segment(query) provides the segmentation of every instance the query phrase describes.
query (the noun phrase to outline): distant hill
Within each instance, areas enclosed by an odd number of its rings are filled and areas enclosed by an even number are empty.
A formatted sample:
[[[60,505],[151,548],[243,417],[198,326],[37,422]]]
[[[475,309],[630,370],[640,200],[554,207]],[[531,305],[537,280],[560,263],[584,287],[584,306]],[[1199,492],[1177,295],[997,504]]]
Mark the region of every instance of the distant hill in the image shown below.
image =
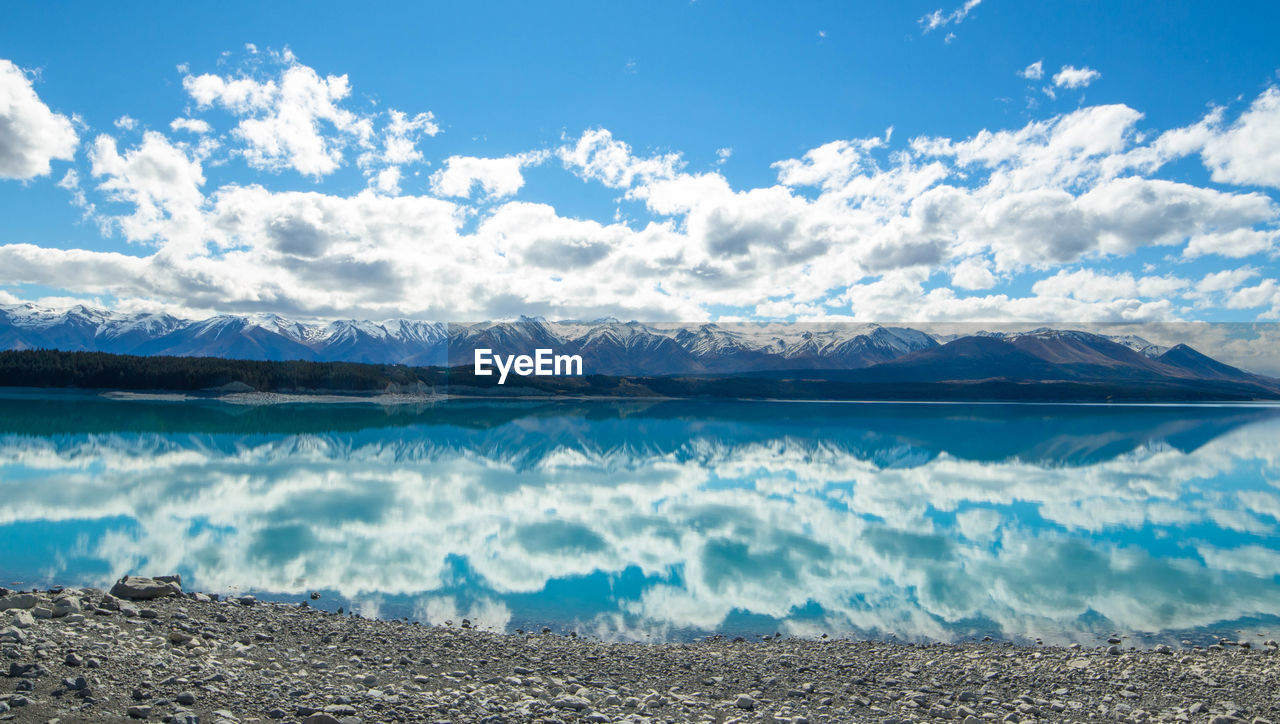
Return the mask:
[[[330,362],[231,360],[207,357],[138,356],[47,350],[0,351],[0,387],[26,387],[198,391],[210,394],[243,387],[262,392],[375,394],[386,391],[427,391],[458,396],[668,398],[959,401],[1243,401],[1280,399],[1280,382],[1215,363],[1208,366],[1210,377],[1199,377],[1184,369],[1178,375],[1150,374],[1145,377],[1083,374],[1081,366],[1053,365],[1004,340],[970,337],[888,362],[855,370],[774,371],[747,375],[712,375],[527,377],[511,376],[500,386],[495,375],[476,377],[471,365],[449,368]],[[1176,355],[1205,364],[1181,349]]]
[[[1016,333],[986,332],[955,338],[938,337],[911,328],[869,324],[799,325],[775,324],[648,324],[607,319],[553,322],[538,318],[468,324],[449,324],[411,320],[300,322],[273,315],[222,315],[194,322],[162,314],[125,314],[81,306],[59,311],[28,304],[0,306],[0,349],[99,352],[149,358],[191,358],[275,362],[344,363],[418,369],[471,366],[475,349],[488,348],[499,354],[528,354],[541,347],[581,356],[586,373],[627,381],[595,386],[590,394],[704,394],[755,397],[778,396],[923,399],[931,395],[976,396],[979,385],[989,394],[1057,399],[1106,399],[1117,394],[1127,399],[1269,399],[1280,392],[1280,381],[1231,367],[1182,343],[1166,349],[1134,335],[1116,336],[1046,328]],[[579,390],[582,381],[511,380],[504,394]],[[365,372],[357,389],[367,390],[376,376],[389,382],[404,372]],[[259,377],[244,381],[257,389],[280,382]],[[140,373],[160,367],[134,361],[124,366]],[[490,381],[467,379],[464,386],[484,391]],[[831,385],[809,390],[815,382],[846,384],[840,393]],[[138,381],[117,384],[137,389]]]

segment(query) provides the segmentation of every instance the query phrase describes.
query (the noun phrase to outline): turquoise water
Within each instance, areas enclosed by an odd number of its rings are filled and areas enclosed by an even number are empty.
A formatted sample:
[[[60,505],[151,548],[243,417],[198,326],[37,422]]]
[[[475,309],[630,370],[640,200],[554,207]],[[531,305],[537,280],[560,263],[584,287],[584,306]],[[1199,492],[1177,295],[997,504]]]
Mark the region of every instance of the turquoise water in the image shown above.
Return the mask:
[[[438,623],[463,619],[501,630],[544,627],[613,639],[681,639],[708,633],[840,635],[947,641],[984,636],[1093,644],[1097,636],[1124,632],[1136,642],[1280,633],[1280,409],[1265,407],[1157,407],[660,402],[613,403],[450,401],[423,407],[300,405],[241,407],[211,403],[124,402],[77,395],[43,397],[13,393],[0,397],[0,586],[106,585],[124,573],[181,573],[189,589],[251,592],[295,602],[318,590],[325,608]]]

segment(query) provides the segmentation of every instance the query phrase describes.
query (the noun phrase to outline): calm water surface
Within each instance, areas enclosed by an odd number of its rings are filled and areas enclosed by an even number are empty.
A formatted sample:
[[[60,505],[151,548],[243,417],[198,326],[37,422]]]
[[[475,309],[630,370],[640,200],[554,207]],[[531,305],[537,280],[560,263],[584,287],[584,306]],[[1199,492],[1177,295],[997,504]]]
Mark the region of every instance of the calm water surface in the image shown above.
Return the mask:
[[[706,633],[887,636],[913,640],[955,640],[984,635],[1094,644],[1097,636],[1123,631],[1136,642],[1280,633],[1280,410],[1266,407],[1156,407],[723,403],[509,403],[451,401],[417,408],[299,405],[265,407],[114,401],[88,396],[38,397],[14,392],[0,397],[0,585],[106,585],[125,573],[181,572],[189,590],[244,590],[291,602],[321,590],[323,606],[436,623],[467,617],[496,630],[550,626],[611,639],[682,639]]]

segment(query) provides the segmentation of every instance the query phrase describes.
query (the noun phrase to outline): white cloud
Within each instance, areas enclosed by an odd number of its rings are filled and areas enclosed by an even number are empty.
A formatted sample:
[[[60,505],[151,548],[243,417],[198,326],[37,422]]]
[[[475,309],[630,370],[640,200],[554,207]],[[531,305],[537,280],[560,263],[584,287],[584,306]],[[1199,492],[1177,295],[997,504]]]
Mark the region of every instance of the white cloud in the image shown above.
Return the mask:
[[[441,132],[432,112],[419,113],[411,117],[403,112],[393,109],[388,112],[389,119],[384,127],[381,142],[381,149],[367,152],[360,157],[361,165],[366,166],[382,163],[392,165],[402,165],[420,161],[424,158],[416,144],[422,136],[434,136]]]
[[[953,269],[951,278],[954,286],[964,289],[973,290],[988,289],[995,285],[996,280],[987,263],[980,259],[968,259],[963,261]]]
[[[175,131],[184,131],[199,135],[209,134],[211,130],[210,124],[201,119],[185,118],[175,118],[170,124],[170,128]]]
[[[1019,76],[1032,80],[1040,80],[1043,76],[1043,60],[1038,60],[1025,68],[1019,72]]]
[[[1207,274],[1196,283],[1196,291],[1205,294],[1209,294],[1234,290],[1244,282],[1259,275],[1259,271],[1251,267],[1244,267]]]
[[[641,158],[633,155],[631,147],[625,143],[614,139],[611,132],[606,129],[595,129],[585,132],[572,146],[564,145],[556,152],[566,166],[585,179],[597,181],[612,188],[628,188],[638,182],[643,183],[672,177],[683,163],[678,153]]]
[[[60,182],[89,213],[128,240],[153,244],[155,249],[127,265],[104,255],[115,284],[85,273],[82,258],[13,248],[24,278],[40,277],[76,294],[86,284],[131,301],[222,311],[273,311],[304,316],[486,318],[518,314],[699,320],[716,310],[809,318],[898,319],[909,309],[916,320],[1163,320],[1194,312],[1215,300],[1271,315],[1267,290],[1198,290],[1174,282],[1188,275],[1170,264],[1230,260],[1243,267],[1276,250],[1280,210],[1268,194],[1154,178],[1165,163],[1213,148],[1269,142],[1256,128],[1276,92],[1267,90],[1234,124],[1220,108],[1194,124],[1156,134],[1141,129],[1142,113],[1122,104],[1091,106],[1011,128],[983,130],[967,138],[917,137],[893,146],[893,133],[832,141],[774,164],[778,183],[738,188],[719,170],[691,173],[678,153],[639,153],[605,128],[590,129],[552,149],[494,158],[450,156],[422,182],[431,195],[404,193],[427,160],[418,143],[440,130],[430,113],[380,112],[361,116],[340,107],[351,92],[343,77],[322,77],[286,54],[273,61],[277,76],[186,75],[185,88],[198,105],[223,108],[240,119],[313,138],[297,145],[278,138],[277,154],[233,132],[233,153],[256,154],[307,173],[341,162],[352,149],[368,187],[354,194],[275,190],[255,183],[206,186],[205,167],[226,161],[204,119],[176,119],[171,136],[147,130],[133,146],[99,135],[89,153],[92,175],[108,204],[84,198],[81,173]],[[613,219],[574,218],[553,205],[521,200],[526,168],[553,157],[581,179],[622,193]],[[1166,257],[1141,277],[1101,272],[1103,265],[1156,245]],[[983,293],[1002,282],[1028,293]],[[1213,156],[1232,174],[1242,167]]]
[[[1243,258],[1274,250],[1280,237],[1280,230],[1260,230],[1241,228],[1236,228],[1221,232],[1207,231],[1193,235],[1183,253],[1184,257],[1193,258],[1210,254],[1214,254],[1229,258]]]
[[[132,213],[111,218],[111,222],[119,226],[126,238],[135,241],[158,241],[169,244],[190,244],[198,242],[203,233],[200,211],[204,198],[201,188],[204,183],[203,171],[199,162],[158,132],[150,131],[144,133],[142,144],[120,155],[115,139],[104,134],[97,137],[89,154],[94,178],[103,178],[98,187],[113,201],[133,205]]]
[[[1053,276],[1036,282],[1032,290],[1038,295],[1048,297],[1068,297],[1087,302],[1109,301],[1117,299],[1160,298],[1174,295],[1190,287],[1190,281],[1173,277],[1155,277],[1151,276],[1135,278],[1129,273],[1111,275],[1088,269],[1084,269],[1073,272],[1060,271]]]
[[[1206,165],[1213,171],[1213,180],[1240,185],[1257,185],[1280,188],[1280,90],[1272,86],[1258,96],[1241,116],[1228,127],[1216,130],[1205,138],[1202,154]]]
[[[514,195],[525,183],[521,168],[540,164],[548,158],[549,154],[545,152],[531,152],[499,158],[481,158],[462,156],[453,156],[446,159],[442,168],[431,176],[431,187],[434,193],[443,196],[467,198],[471,196],[474,187],[478,187],[485,197],[493,199]]]
[[[983,0],[966,0],[965,4],[946,14],[942,9],[938,9],[920,18],[918,22],[922,27],[922,32],[927,33],[933,30],[953,24],[958,24],[964,21],[972,10],[980,4]]]
[[[1094,81],[1101,77],[1101,73],[1088,67],[1077,68],[1066,64],[1053,77],[1055,86],[1073,89],[1087,87]]]
[[[38,97],[30,80],[25,72],[9,60],[0,58],[0,178],[27,179],[50,174],[52,160],[72,160],[78,143],[78,138],[70,120],[65,116],[54,112]]]
[[[319,177],[334,172],[343,163],[343,148],[350,144],[369,148],[374,130],[370,118],[345,109],[340,105],[351,93],[347,75],[321,77],[315,70],[298,62],[290,52],[280,55],[282,69],[277,77],[260,80],[248,76],[186,75],[183,79],[183,87],[202,110],[216,105],[241,118],[233,133],[245,144],[241,152],[249,164],[257,168],[273,171],[291,168],[306,176]]]

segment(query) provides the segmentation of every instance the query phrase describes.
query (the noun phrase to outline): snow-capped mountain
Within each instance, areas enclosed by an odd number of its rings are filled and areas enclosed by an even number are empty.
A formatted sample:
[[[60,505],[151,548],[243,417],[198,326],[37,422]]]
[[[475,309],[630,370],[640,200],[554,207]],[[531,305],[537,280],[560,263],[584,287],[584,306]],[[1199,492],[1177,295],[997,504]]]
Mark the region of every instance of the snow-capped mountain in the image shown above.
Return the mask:
[[[341,361],[427,365],[443,364],[448,337],[446,324],[400,319],[379,322],[342,320],[326,323],[299,322],[275,315],[221,315],[202,320],[186,320],[160,313],[129,314],[80,306],[65,310],[54,310],[26,304],[0,307],[0,349],[52,349],[141,355],[204,356],[259,360]]]
[[[1176,374],[1175,366],[1191,375],[1229,376],[1238,372],[1187,348],[1164,348],[1134,335],[1114,336],[1046,328],[1017,332],[976,332],[965,337],[934,335],[911,328],[870,324],[650,324],[612,319],[553,321],[532,317],[468,324],[450,324],[403,319],[302,322],[274,315],[221,315],[201,320],[185,320],[164,313],[125,313],[79,306],[59,311],[24,303],[0,307],[0,349],[51,349],[143,355],[204,356],[259,360],[339,361],[427,366],[472,364],[474,349],[487,348],[498,354],[529,354],[540,347],[582,356],[588,374],[637,375],[731,374],[801,370],[854,370],[891,365],[875,374],[896,375],[913,366],[938,365],[938,372],[973,367],[973,376],[1024,365],[1028,374],[1042,366],[1087,370],[1119,377]],[[992,342],[951,346],[965,339],[986,339]],[[1003,361],[993,368],[993,354]]]

